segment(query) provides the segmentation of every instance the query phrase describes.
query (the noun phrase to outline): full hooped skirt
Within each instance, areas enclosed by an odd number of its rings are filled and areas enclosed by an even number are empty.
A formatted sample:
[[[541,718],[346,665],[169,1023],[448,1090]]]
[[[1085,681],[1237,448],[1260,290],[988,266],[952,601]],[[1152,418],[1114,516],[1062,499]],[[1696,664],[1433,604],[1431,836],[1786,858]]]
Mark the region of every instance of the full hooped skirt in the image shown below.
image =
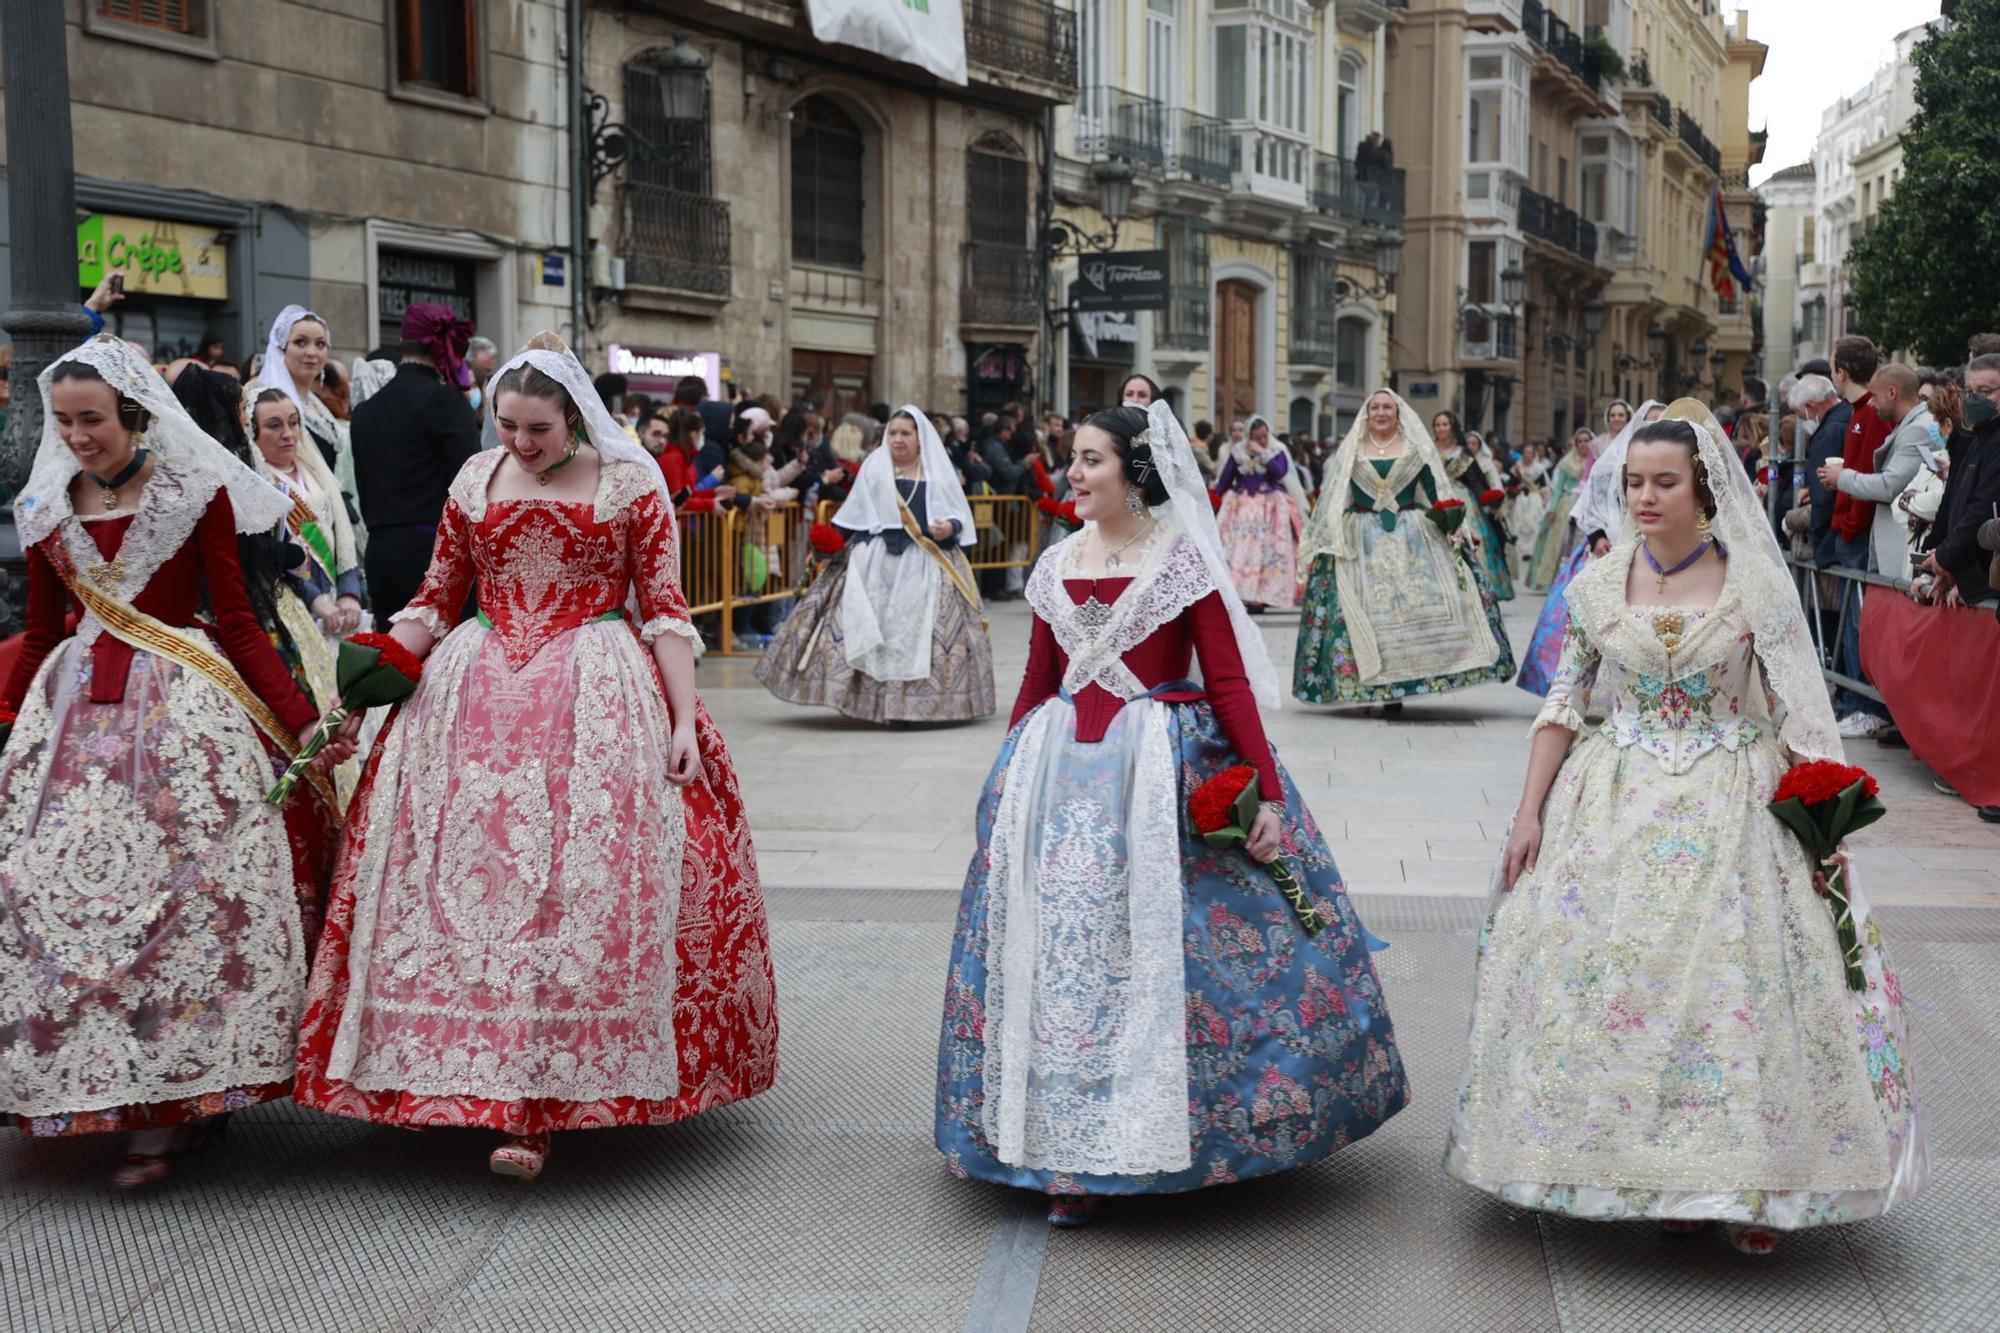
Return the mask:
[[[991,715],[996,707],[991,645],[981,616],[946,578],[938,597],[933,626],[928,679],[883,682],[865,674],[848,663],[840,609],[853,546],[832,555],[780,627],[753,673],[776,697],[792,703],[830,707],[847,716],[872,723],[969,721]],[[955,546],[946,553],[969,584],[975,577],[961,552]],[[930,560],[929,556],[913,547],[894,560]]]
[[[1298,604],[1297,551],[1303,525],[1294,504],[1284,489],[1275,486],[1257,495],[1234,490],[1225,495],[1217,515],[1218,535],[1238,596],[1247,604],[1289,609]]]
[[[1308,582],[1295,653],[1293,694],[1302,701],[1317,704],[1347,704],[1385,702],[1415,696],[1446,693],[1492,681],[1504,681],[1514,674],[1515,664],[1496,598],[1480,581],[1479,598],[1500,653],[1493,665],[1442,675],[1362,686],[1338,592],[1336,557],[1324,553],[1315,559]],[[1473,568],[1463,555],[1459,560],[1469,577]]]
[[[1189,832],[1185,802],[1199,784],[1237,762],[1206,701],[1166,705],[1144,701],[1126,708],[1102,744],[1051,739],[1052,792],[1114,799],[1130,779],[1117,731],[1142,708],[1163,708],[1177,779],[1180,883],[1168,891],[1181,903],[1179,936],[1186,1030],[1188,1168],[1137,1175],[1067,1172],[1012,1165],[999,1161],[984,1127],[993,900],[1002,890],[989,875],[989,853],[1006,777],[1034,713],[1010,734],[983,790],[976,815],[980,845],[968,871],[950,963],[939,1054],[936,1140],[955,1174],[1051,1193],[1129,1194],[1178,1192],[1303,1167],[1372,1132],[1406,1104],[1407,1084],[1364,930],[1348,899],[1327,845],[1287,774],[1284,848],[1330,926],[1316,938],[1307,936],[1273,882],[1241,849],[1212,850]],[[1135,852],[1118,832],[1076,831],[1106,863],[1098,884]],[[1077,946],[1091,927],[1058,915],[1043,930],[1057,935],[1056,950]],[[1061,819],[1045,802],[1031,817],[1037,826]],[[1052,904],[1047,883],[1038,890],[1045,912]],[[1041,1011],[1043,979],[1036,977],[1036,1009]],[[1080,1018],[1095,1027],[1102,1015]]]

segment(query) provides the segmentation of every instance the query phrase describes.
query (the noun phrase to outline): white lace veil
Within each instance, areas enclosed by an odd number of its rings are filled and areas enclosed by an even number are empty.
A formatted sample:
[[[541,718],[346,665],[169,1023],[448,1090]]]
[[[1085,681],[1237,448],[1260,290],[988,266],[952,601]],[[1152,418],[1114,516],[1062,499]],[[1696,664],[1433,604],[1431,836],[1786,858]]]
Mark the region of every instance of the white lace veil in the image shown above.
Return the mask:
[[[349,409],[358,406],[386,386],[396,375],[396,363],[387,360],[356,357],[350,363]]]
[[[895,414],[912,418],[919,437],[927,516],[931,522],[957,518],[960,525],[958,545],[971,547],[977,540],[973,516],[950,456],[929,417],[915,405],[905,405]],[[875,533],[903,530],[895,481],[895,465],[885,442],[866,455],[849,495],[831,520],[838,526],[854,532]]]
[[[301,320],[308,319],[321,323],[331,341],[331,328],[320,314],[296,304],[290,304],[283,308],[271,325],[263,358],[256,374],[269,386],[282,389],[300,411],[302,421],[329,415],[324,406],[315,399],[310,406],[300,398],[284,356],[284,352],[293,326]]]
[[[1603,531],[1614,545],[1621,537],[1625,513],[1623,469],[1631,437],[1652,410],[1665,407],[1661,401],[1648,399],[1630,415],[1628,422],[1612,442],[1596,453],[1590,474],[1571,512],[1579,533],[1586,538],[1594,532]]]
[[[1380,394],[1389,396],[1398,408],[1399,426],[1405,441],[1404,450],[1391,474],[1391,498],[1420,471],[1429,470],[1439,500],[1455,495],[1429,429],[1408,403],[1392,390],[1384,387],[1370,394],[1326,470],[1317,503],[1306,526],[1299,552],[1300,570],[1308,573],[1317,555],[1330,553],[1343,560],[1359,555],[1341,518],[1347,510],[1354,473],[1367,435],[1367,403]]]
[[[303,434],[295,456],[296,464],[319,490],[324,511],[320,516],[322,527],[333,541],[338,574],[358,567],[360,563],[358,544],[353,522],[347,512],[341,485],[317,448]],[[286,391],[286,386],[258,378],[244,386],[240,400],[240,417],[258,472],[276,485],[283,485],[285,480],[268,467],[256,445],[257,427],[255,418],[257,401],[268,390]]]
[[[53,412],[52,385],[57,368],[69,362],[88,364],[118,393],[140,404],[152,417],[145,431],[145,445],[163,466],[171,467],[190,492],[206,499],[217,489],[228,491],[239,533],[269,532],[289,511],[292,502],[260,475],[200,429],[157,372],[134,347],[105,332],[90,339],[45,368],[38,378],[43,414],[42,432],[31,474],[15,502],[17,526],[23,548],[45,539],[73,512],[68,487],[82,469],[61,438]]]
[[[1274,710],[1282,707],[1282,691],[1266,642],[1244,607],[1223,552],[1206,483],[1186,434],[1168,403],[1156,401],[1147,410],[1149,426],[1138,442],[1150,445],[1153,460],[1169,496],[1163,517],[1178,527],[1198,553],[1225,605],[1252,692],[1262,707]]]
[[[1770,687],[1786,707],[1780,738],[1793,750],[1808,758],[1840,759],[1843,752],[1830,701],[1796,586],[1763,507],[1736,453],[1710,410],[1696,399],[1683,398],[1668,405],[1663,420],[1686,422],[1696,430],[1699,453],[1718,510],[1710,528],[1730,560],[1728,577],[1752,626],[1756,651]]]
[[[521,350],[497,369],[488,383],[491,391],[506,374],[522,366],[532,366],[561,385],[581,415],[589,440],[604,461],[641,464],[657,482],[658,493],[670,524],[674,522],[674,512],[665,477],[653,458],[614,421],[580,362],[555,333],[546,331],[536,334]],[[485,413],[491,419],[497,398],[497,392],[488,392]]]

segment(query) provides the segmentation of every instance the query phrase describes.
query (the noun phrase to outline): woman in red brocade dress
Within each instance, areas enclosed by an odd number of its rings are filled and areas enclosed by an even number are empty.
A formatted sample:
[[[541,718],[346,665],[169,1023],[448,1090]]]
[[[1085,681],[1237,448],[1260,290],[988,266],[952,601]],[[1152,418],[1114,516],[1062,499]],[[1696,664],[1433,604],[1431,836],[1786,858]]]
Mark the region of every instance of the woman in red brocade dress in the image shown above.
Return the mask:
[[[282,811],[263,804],[278,756],[288,756],[316,717],[257,622],[238,564],[238,534],[268,531],[290,504],[200,429],[154,372],[127,344],[106,335],[83,344],[41,375],[44,428],[33,472],[15,507],[29,568],[28,629],[0,699],[13,726],[0,755],[0,1113],[36,1137],[132,1130],[131,1150],[112,1178],[126,1189],[159,1181],[227,1112],[290,1093],[311,936],[335,825],[322,774]]]
[[[693,691],[694,632],[679,584],[674,516],[657,465],[606,415],[582,368],[554,336],[542,334],[493,378],[492,412],[503,447],[469,459],[451,488],[427,579],[391,632],[426,662],[419,687],[384,730],[351,808],[301,1038],[298,1100],[322,1110],[386,1124],[486,1127],[509,1136],[488,1160],[494,1172],[531,1180],[544,1167],[553,1130],[672,1122],[765,1090],[776,1074],[778,1036],[765,913],[746,816],[724,742]],[[477,578],[479,616],[453,628]]]

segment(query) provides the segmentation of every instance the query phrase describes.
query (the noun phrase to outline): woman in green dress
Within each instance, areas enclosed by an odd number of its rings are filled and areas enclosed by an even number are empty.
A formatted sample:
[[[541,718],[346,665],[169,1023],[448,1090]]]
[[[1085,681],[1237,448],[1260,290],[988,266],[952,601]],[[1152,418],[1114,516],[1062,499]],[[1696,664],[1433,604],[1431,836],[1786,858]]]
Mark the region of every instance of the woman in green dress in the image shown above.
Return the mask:
[[[1406,402],[1387,388],[1374,393],[1331,461],[1299,554],[1307,582],[1295,661],[1294,694],[1304,702],[1333,704],[1384,703],[1395,709],[1406,696],[1437,694],[1512,677],[1514,664],[1495,598],[1485,585],[1462,529],[1450,534],[1434,509],[1440,499],[1456,499],[1430,433]]]

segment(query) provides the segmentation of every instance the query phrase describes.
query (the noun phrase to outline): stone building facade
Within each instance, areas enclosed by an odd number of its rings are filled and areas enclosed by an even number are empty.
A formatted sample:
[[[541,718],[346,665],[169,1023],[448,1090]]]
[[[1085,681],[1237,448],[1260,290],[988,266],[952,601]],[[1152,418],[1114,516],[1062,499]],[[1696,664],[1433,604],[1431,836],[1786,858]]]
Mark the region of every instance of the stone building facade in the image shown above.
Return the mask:
[[[665,392],[674,373],[693,370],[789,401],[810,391],[838,411],[884,401],[949,412],[1028,397],[1041,348],[1042,288],[1034,245],[1036,204],[1046,158],[1043,111],[1074,96],[1074,15],[1044,0],[965,0],[968,83],[958,88],[910,65],[814,40],[801,0],[678,0],[673,3],[593,4],[586,38],[587,84],[627,135],[629,154],[599,188],[591,210],[591,342],[642,391]],[[698,117],[665,118],[659,81],[675,61],[706,69],[706,95]]]
[[[79,228],[79,294],[108,266],[126,266],[128,298],[109,315],[111,327],[167,359],[218,335],[233,360],[261,351],[272,317],[290,301],[325,314],[338,355],[350,358],[394,336],[402,306],[417,299],[456,305],[505,349],[545,326],[567,331],[567,289],[547,282],[542,257],[567,245],[566,79],[561,50],[565,7],[556,0],[318,0],[311,4],[238,4],[209,0],[143,6],[124,0],[58,0],[66,6]],[[0,307],[7,303],[7,267],[0,263]]]

